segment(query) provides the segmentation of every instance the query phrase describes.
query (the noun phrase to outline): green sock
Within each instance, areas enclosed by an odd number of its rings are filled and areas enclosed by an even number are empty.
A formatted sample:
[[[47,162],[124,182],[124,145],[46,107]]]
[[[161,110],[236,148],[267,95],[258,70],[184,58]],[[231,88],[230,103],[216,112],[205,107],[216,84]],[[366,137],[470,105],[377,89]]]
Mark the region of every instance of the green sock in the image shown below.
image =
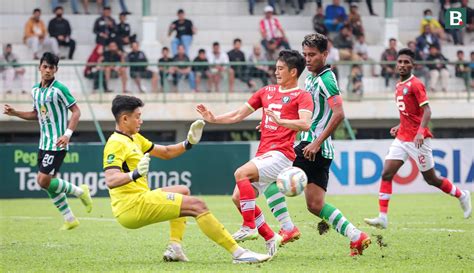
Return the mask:
[[[62,214],[65,221],[71,222],[75,220],[75,217],[70,208],[67,202],[67,198],[65,193],[59,193],[51,192],[47,191],[48,195],[53,202],[53,203],[57,208],[61,214]]]
[[[83,190],[79,187],[71,183],[66,181],[59,178],[53,178],[50,183],[50,185],[48,189],[48,192],[61,193],[72,194],[78,197],[83,194]]]
[[[285,197],[279,190],[275,182],[272,182],[267,188],[264,193],[269,207],[274,216],[279,222],[282,229],[287,230],[293,230],[294,226],[289,213],[288,210]]]
[[[325,203],[325,204],[320,213],[320,217],[330,223],[335,230],[339,233],[351,239],[352,242],[358,240],[361,232],[344,217],[341,211],[336,208],[329,203]]]

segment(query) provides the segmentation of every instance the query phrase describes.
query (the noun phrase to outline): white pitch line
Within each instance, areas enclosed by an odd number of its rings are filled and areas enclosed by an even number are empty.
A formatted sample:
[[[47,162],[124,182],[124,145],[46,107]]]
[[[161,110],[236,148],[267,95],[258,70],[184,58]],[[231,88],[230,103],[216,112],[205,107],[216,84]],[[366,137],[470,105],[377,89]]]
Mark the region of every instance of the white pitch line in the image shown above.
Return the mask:
[[[437,228],[402,228],[402,230],[422,231],[426,231],[441,232],[456,232],[463,233],[467,231],[465,230],[459,229],[455,229]]]

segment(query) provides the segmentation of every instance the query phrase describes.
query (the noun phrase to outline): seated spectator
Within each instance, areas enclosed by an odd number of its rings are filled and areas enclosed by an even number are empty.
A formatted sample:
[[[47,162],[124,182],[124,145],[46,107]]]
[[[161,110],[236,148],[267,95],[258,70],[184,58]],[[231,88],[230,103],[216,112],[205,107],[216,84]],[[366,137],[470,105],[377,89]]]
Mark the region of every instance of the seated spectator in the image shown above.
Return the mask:
[[[0,72],[2,73],[3,83],[3,89],[8,94],[12,93],[12,89],[15,78],[20,86],[22,94],[26,94],[25,82],[23,81],[23,77],[25,73],[25,68],[21,67],[16,63],[18,63],[18,59],[17,55],[12,52],[12,44],[7,44],[4,49],[3,53],[0,57]]]
[[[116,42],[113,41],[109,43],[106,51],[104,52],[104,56],[103,61],[106,63],[114,63],[111,65],[106,65],[104,68],[105,76],[105,80],[108,84],[111,78],[118,78],[120,75],[122,86],[122,90],[124,94],[128,92],[126,89],[127,83],[126,66],[120,66],[118,65],[124,63],[125,58],[122,52],[120,51]],[[110,90],[106,90],[106,92],[113,92]]]
[[[211,64],[210,68],[211,74],[211,80],[213,87],[216,92],[219,92],[220,83],[224,72],[226,71],[226,66],[223,65],[229,63],[228,55],[220,50],[220,45],[218,42],[214,42],[212,47],[212,51],[211,54],[209,54],[207,58],[209,63]]]
[[[333,0],[333,4],[326,7],[325,16],[325,24],[329,32],[339,32],[342,28],[348,19],[347,15],[345,11],[344,7],[340,6],[340,0]]]
[[[398,53],[397,50],[397,40],[393,38],[392,37],[389,41],[389,48],[386,49],[383,53],[381,57],[381,61],[386,62],[396,62]],[[388,87],[390,79],[395,79],[397,76],[396,68],[396,64],[395,63],[393,64],[383,64],[381,65],[382,69],[381,74],[385,79],[385,87]]]
[[[169,66],[162,66],[159,64],[170,63],[168,62],[173,62],[173,60],[170,56],[169,48],[167,47],[163,47],[162,50],[162,57],[158,60],[159,72],[159,77],[161,86],[164,91],[165,89],[165,84],[164,80],[168,78],[170,76],[169,73]]]
[[[433,45],[440,49],[440,44],[438,38],[431,32],[431,28],[430,25],[425,25],[423,34],[416,38],[416,47],[423,59],[427,59],[426,58],[429,53],[429,49],[431,45]]]
[[[252,55],[251,53],[247,61],[253,64],[249,66],[248,73],[250,78],[258,78],[262,81],[262,85],[264,86],[268,85],[268,80],[271,75],[269,75],[269,70],[267,65],[257,64],[259,63],[268,61],[262,53],[262,49],[261,49],[260,45],[254,45]]]
[[[339,34],[334,38],[334,46],[339,49],[340,59],[343,60],[349,60],[356,61],[360,60],[360,58],[353,50],[353,38],[352,33],[349,28],[348,26],[344,26],[341,30]]]
[[[147,69],[147,65],[142,65],[138,66],[130,66],[130,76],[135,82],[138,88],[140,93],[145,93],[145,88],[141,84],[141,79],[151,79],[152,92],[158,92],[158,73],[155,72],[149,69]],[[147,63],[148,61],[144,52],[140,51],[138,42],[134,41],[131,45],[132,50],[127,56],[127,62],[132,63]]]
[[[272,84],[276,84],[276,77],[275,73],[276,69],[276,62],[278,59],[280,50],[278,49],[276,41],[272,39],[268,42],[268,46],[266,51],[265,54],[265,58],[268,60],[266,61],[275,62],[275,64],[268,67],[268,70]]]
[[[117,26],[117,41],[118,39],[120,49],[123,50],[123,45],[129,45],[136,41],[136,34],[131,35],[131,28],[129,24],[126,21],[127,12],[121,12],[119,16],[119,23]]]
[[[96,43],[106,46],[112,41],[116,42],[116,36],[117,26],[115,20],[111,16],[111,9],[108,5],[103,8],[102,15],[98,18],[97,18],[94,24],[93,32],[96,34]]]
[[[62,6],[57,6],[54,11],[56,17],[52,19],[49,23],[48,27],[48,31],[51,37],[54,37],[57,41],[59,46],[64,46],[69,47],[69,52],[68,57],[70,60],[74,58],[73,57],[76,45],[75,41],[71,37],[71,28],[68,20],[63,18],[63,10]]]
[[[105,91],[109,92],[108,86],[106,80],[105,82],[104,67],[96,65],[103,62],[104,45],[97,44],[90,55],[87,61],[87,64],[84,70],[84,76],[89,79],[93,79],[93,89],[94,91],[100,88]],[[102,86],[99,85],[102,81]]]
[[[353,65],[351,71],[351,77],[352,89],[352,93],[359,95],[362,95],[363,91],[363,74],[362,69],[360,65]]]
[[[409,41],[407,45],[408,45],[408,48],[412,50],[415,54],[414,67],[412,71],[415,76],[419,78],[424,78],[425,82],[428,77],[428,75],[429,71],[425,65],[421,64],[419,64],[420,61],[424,61],[424,60],[420,53],[417,49],[416,47],[416,43],[413,41]]]
[[[440,23],[439,23],[437,19],[434,18],[431,10],[427,8],[424,12],[424,16],[420,24],[420,34],[424,34],[425,26],[430,26],[431,32],[435,35],[436,35],[438,39],[441,39],[446,40],[446,35],[444,30]]]
[[[441,83],[442,91],[446,93],[449,77],[449,73],[446,66],[446,64],[442,63],[449,60],[443,56],[439,51],[437,47],[431,44],[430,48],[430,52],[426,59],[427,62],[436,62],[432,64],[427,64],[430,74],[430,90],[435,93],[439,80]]]
[[[270,6],[266,6],[264,10],[265,13],[264,18],[260,20],[259,26],[262,39],[261,43],[263,47],[267,50],[269,41],[273,39],[276,43],[278,48],[282,46],[286,49],[291,49],[287,38],[279,20],[273,16],[274,9]]]
[[[332,40],[328,39],[328,55],[326,59],[326,63],[330,65],[331,67],[332,72],[335,74],[337,80],[338,76],[338,71],[337,66],[333,63],[340,61],[340,54],[338,49],[334,47]]]
[[[195,77],[194,73],[191,68],[190,64],[178,64],[180,65],[170,67],[169,72],[173,78],[174,92],[177,92],[177,86],[179,81],[183,76],[188,78],[189,84],[192,92],[196,92]],[[173,62],[182,62],[189,63],[190,61],[189,57],[185,53],[185,49],[184,45],[178,45],[178,53],[173,57]]]
[[[196,88],[196,92],[199,92],[201,81],[202,79],[206,79],[207,85],[207,92],[210,92],[212,88],[211,81],[211,74],[209,70],[209,66],[207,65],[197,65],[192,67],[192,69],[195,74]],[[199,49],[198,54],[198,55],[193,61],[193,63],[199,64],[200,63],[208,63],[208,61],[206,55],[206,51],[203,49]]]
[[[313,18],[312,23],[313,21],[313,28],[316,33],[321,33],[319,34],[327,35],[328,34],[328,30],[324,24],[325,16],[324,16],[322,7],[317,7],[316,9],[316,13]]]
[[[348,23],[351,29],[353,34],[356,38],[364,34],[364,30],[361,17],[359,13],[358,12],[358,7],[356,3],[351,3],[350,6],[350,12],[348,18]]]
[[[172,39],[171,46],[172,54],[175,55],[177,54],[177,49],[179,45],[183,45],[185,50],[185,54],[188,55],[190,47],[192,42],[193,36],[197,31],[196,27],[193,25],[192,21],[185,18],[185,13],[183,9],[179,9],[177,13],[178,19],[170,24],[168,32],[168,36],[171,36],[174,31],[176,31],[176,37]]]
[[[33,12],[33,16],[28,20],[25,26],[24,32],[24,36],[23,40],[33,52],[33,57],[35,60],[39,59],[40,49],[44,49],[49,50],[55,54],[59,56],[59,49],[57,40],[51,37],[47,36],[46,28],[44,22],[40,19],[41,13],[40,9],[36,8]]]
[[[248,88],[252,90],[255,86],[255,83],[248,78],[247,67],[244,65],[236,65],[230,66],[229,73],[229,91],[234,93],[235,78],[239,79],[243,82],[247,84]],[[230,62],[245,62],[246,58],[244,52],[241,51],[241,40],[237,38],[233,42],[233,49],[228,52],[227,54]]]
[[[455,76],[462,79],[467,87],[468,83],[469,84],[468,80],[469,76],[469,63],[464,60],[464,53],[462,50],[458,50],[457,53],[457,62],[458,62],[455,66]]]
[[[358,36],[356,41],[354,44],[354,52],[364,61],[373,61],[368,55],[368,47],[365,41],[365,36],[363,35],[359,35],[361,36]],[[376,75],[374,65],[371,65],[371,73],[373,77],[374,77],[378,76]]]

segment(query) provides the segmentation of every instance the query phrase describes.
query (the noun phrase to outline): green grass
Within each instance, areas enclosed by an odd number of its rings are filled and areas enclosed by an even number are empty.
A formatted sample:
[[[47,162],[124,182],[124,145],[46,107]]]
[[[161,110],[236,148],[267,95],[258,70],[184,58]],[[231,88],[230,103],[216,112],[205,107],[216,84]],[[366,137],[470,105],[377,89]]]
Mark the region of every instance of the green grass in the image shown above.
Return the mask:
[[[132,271],[227,272],[247,271],[268,272],[382,272],[452,272],[474,272],[474,219],[464,220],[457,200],[442,194],[394,195],[391,202],[389,230],[380,231],[363,224],[362,218],[377,215],[377,196],[329,196],[328,200],[342,211],[348,219],[370,235],[382,235],[387,247],[380,248],[375,241],[361,257],[349,258],[349,241],[333,230],[321,237],[315,229],[318,219],[307,212],[303,197],[287,198],[293,219],[303,233],[301,239],[282,248],[272,261],[259,265],[233,265],[229,254],[206,238],[199,230],[193,219],[189,219],[184,246],[191,263],[163,263],[161,256],[167,244],[169,228],[167,223],[153,225],[137,230],[127,230],[112,219],[109,198],[95,198],[93,211],[90,215],[86,214],[78,200],[71,197],[70,204],[82,223],[77,229],[65,232],[57,231],[63,220],[48,199],[30,199],[0,200],[0,271],[27,271],[46,272],[93,271],[98,272],[113,271],[128,272]],[[229,196],[204,196],[203,198],[217,218],[233,233],[239,226],[241,219],[232,204]],[[261,239],[241,244],[255,251],[265,252],[264,241]],[[259,201],[269,223],[277,231],[277,225],[265,204]]]

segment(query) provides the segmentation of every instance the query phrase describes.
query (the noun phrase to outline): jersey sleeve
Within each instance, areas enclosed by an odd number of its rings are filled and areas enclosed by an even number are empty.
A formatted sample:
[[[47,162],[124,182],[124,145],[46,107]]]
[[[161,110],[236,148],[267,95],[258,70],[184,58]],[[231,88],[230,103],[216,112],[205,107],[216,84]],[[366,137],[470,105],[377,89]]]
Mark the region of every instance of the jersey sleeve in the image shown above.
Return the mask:
[[[141,150],[143,153],[147,153],[151,151],[153,149],[154,145],[152,142],[140,134],[137,134],[133,137],[137,137],[138,140],[140,144]]]
[[[76,102],[76,100],[72,95],[69,90],[66,86],[62,85],[59,89],[59,94],[61,98],[61,99],[66,106],[68,108],[75,104]]]
[[[310,93],[305,91],[306,92],[302,92],[299,100],[298,107],[298,112],[303,111],[313,113],[314,109],[314,105],[312,97]]]
[[[413,92],[418,104],[420,107],[429,103],[425,88],[423,84],[419,82],[416,83],[412,85]]]
[[[109,140],[104,147],[103,160],[103,170],[112,169],[114,168],[122,170],[122,166],[126,159],[125,149],[124,148],[124,144],[118,141],[113,141],[109,142]]]
[[[262,88],[252,95],[250,99],[246,102],[246,104],[252,111],[256,111],[258,109],[262,107],[262,95],[265,90],[266,89]]]
[[[321,92],[320,94],[327,99],[335,95],[340,95],[340,91],[337,82],[333,73],[333,72],[330,71],[323,74],[321,78],[320,85]]]

